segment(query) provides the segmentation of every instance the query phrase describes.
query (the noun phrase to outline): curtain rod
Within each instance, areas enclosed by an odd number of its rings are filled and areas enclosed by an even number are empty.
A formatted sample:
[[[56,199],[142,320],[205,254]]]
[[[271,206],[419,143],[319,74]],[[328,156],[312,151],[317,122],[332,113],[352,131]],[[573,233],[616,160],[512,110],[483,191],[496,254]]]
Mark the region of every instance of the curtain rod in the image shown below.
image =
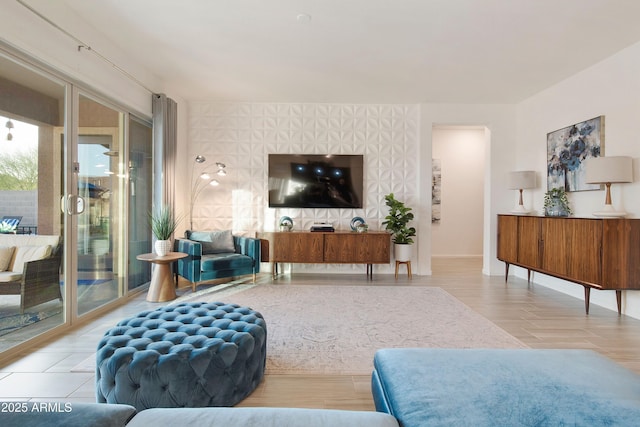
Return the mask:
[[[92,53],[102,60],[110,65],[119,72],[132,81],[150,93],[155,94],[156,92],[150,89],[143,83],[131,74],[97,51],[91,48],[92,47],[75,36],[36,10],[22,0],[15,0],[21,5],[47,23],[73,40],[78,44],[77,48],[79,53],[83,49],[84,49]]]

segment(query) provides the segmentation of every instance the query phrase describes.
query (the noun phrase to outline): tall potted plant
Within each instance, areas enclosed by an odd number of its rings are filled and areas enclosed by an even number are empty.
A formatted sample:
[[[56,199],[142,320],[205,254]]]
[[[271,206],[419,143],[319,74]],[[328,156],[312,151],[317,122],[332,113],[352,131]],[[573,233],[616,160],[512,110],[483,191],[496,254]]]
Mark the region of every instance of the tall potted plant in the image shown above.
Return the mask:
[[[408,225],[414,218],[414,214],[411,212],[412,208],[407,206],[402,202],[394,198],[393,192],[385,196],[385,200],[386,204],[389,208],[389,212],[382,224],[386,230],[390,231],[392,235],[392,239],[394,243],[394,252],[396,261],[409,261],[411,258],[412,247],[413,241],[412,237],[416,236],[416,229]]]
[[[154,245],[155,253],[159,256],[164,256],[171,251],[171,238],[178,225],[178,220],[173,213],[173,210],[168,206],[162,206],[159,210],[149,214],[149,219],[152,232],[157,239]]]

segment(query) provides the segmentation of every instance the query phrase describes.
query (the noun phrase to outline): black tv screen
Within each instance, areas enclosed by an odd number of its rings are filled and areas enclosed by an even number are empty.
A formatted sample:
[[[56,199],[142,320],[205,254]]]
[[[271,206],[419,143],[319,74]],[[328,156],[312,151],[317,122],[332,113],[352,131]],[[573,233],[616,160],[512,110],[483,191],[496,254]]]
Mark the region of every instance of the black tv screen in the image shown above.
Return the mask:
[[[362,208],[363,188],[363,155],[316,155],[294,154],[269,154],[268,184],[269,196],[269,207],[296,208]]]

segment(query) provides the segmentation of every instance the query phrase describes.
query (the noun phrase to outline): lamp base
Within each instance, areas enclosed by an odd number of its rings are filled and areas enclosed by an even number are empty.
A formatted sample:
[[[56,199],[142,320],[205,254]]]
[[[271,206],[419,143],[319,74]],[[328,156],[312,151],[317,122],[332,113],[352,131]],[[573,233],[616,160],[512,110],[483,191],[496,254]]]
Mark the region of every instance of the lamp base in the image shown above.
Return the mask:
[[[616,211],[611,204],[605,204],[605,208],[601,211],[595,212],[592,214],[597,217],[608,218],[619,218],[624,217],[628,214],[627,213],[623,211]]]
[[[510,211],[510,213],[524,215],[530,214],[529,213],[532,211],[530,210],[525,209],[523,205],[517,205],[515,208]]]
[[[592,215],[597,217],[608,218],[619,218],[624,217],[628,214],[627,213],[623,211],[618,212],[614,211],[602,211],[598,212],[594,212]]]

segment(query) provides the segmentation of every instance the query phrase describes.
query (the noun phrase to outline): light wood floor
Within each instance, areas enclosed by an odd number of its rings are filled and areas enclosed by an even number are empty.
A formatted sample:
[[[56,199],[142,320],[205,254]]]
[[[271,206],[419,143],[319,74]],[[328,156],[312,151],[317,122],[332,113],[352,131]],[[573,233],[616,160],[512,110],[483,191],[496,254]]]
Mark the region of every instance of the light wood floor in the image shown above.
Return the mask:
[[[503,277],[489,277],[481,275],[481,260],[459,259],[433,259],[433,276],[414,276],[410,281],[405,274],[397,279],[389,275],[376,275],[371,283],[364,275],[324,275],[298,274],[280,276],[272,282],[284,286],[288,284],[305,285],[337,284],[371,286],[391,285],[432,286],[441,287],[484,316],[532,348],[571,348],[592,349],[640,374],[640,320],[619,316],[615,312],[592,305],[589,316],[584,314],[584,302],[540,286],[526,284],[526,280],[511,277],[506,285]],[[92,359],[99,337],[117,321],[131,314],[155,306],[140,296],[123,307],[72,332],[0,368],[0,399],[26,399],[72,401],[94,401],[93,374],[86,372],[74,372],[74,367]],[[374,410],[370,389],[369,376],[267,375],[255,392],[238,406],[274,406]],[[271,283],[270,274],[260,276],[262,282]]]

